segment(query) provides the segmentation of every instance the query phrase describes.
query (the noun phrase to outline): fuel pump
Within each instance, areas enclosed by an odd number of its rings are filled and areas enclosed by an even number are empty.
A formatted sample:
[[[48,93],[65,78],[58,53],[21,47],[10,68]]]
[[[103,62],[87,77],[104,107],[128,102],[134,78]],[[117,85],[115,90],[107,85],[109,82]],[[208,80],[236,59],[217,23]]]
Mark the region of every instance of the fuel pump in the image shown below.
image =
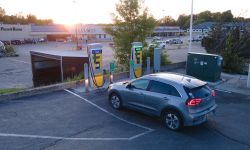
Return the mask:
[[[132,45],[131,51],[131,55],[130,64],[133,64],[131,65],[130,66],[130,77],[131,79],[135,78],[139,78],[142,74],[142,43],[140,42],[133,42]]]
[[[102,44],[98,43],[94,43],[92,44],[88,44],[87,49],[89,60],[89,73],[91,78],[91,82],[90,82],[93,87],[97,87],[98,88],[103,86],[104,84],[103,74],[102,63]]]

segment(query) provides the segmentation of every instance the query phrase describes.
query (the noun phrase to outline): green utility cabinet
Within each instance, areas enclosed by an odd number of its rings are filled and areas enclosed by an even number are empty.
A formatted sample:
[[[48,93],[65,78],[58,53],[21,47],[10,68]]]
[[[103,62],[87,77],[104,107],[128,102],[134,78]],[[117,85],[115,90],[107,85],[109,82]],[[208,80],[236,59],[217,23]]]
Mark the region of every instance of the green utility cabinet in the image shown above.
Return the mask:
[[[220,80],[221,74],[222,57],[218,55],[201,53],[197,53],[189,52],[188,54],[187,63],[186,74],[197,78],[203,80],[213,82]]]

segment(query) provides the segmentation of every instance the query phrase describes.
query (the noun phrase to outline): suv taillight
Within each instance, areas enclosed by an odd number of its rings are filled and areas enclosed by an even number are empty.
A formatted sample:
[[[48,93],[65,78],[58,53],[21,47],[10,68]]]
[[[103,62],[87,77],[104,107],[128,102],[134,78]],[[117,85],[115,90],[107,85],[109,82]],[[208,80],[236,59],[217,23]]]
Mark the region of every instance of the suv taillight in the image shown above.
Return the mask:
[[[200,98],[196,98],[194,99],[190,99],[186,101],[186,105],[189,106],[195,106],[199,104],[202,100]]]
[[[211,94],[214,98],[216,95],[215,91],[213,90],[212,89]]]

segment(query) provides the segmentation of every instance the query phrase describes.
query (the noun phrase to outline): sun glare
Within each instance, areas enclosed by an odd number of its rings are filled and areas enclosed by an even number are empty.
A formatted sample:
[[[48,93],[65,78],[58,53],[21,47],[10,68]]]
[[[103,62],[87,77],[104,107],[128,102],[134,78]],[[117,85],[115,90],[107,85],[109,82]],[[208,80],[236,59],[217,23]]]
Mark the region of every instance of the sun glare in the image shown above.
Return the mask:
[[[67,3],[61,3],[59,7],[50,15],[54,21],[56,23],[61,24],[72,25],[78,23],[90,23],[94,24],[101,23],[110,23],[111,19],[109,14],[114,11],[115,6],[114,2],[109,1],[109,3],[100,1],[99,4],[92,2],[94,1],[88,0],[81,1],[79,0],[73,0],[75,1],[70,1]],[[103,10],[106,10],[105,13],[103,13]],[[50,14],[46,14],[47,16]]]

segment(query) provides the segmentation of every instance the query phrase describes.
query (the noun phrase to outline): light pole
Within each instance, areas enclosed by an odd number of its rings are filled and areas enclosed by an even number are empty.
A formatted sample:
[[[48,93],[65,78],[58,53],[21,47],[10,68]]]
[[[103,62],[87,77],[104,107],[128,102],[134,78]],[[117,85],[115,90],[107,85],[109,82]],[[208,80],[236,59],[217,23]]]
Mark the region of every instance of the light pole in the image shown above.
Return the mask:
[[[191,13],[190,17],[191,15],[190,20],[190,26],[189,33],[190,31],[189,43],[189,47],[188,52],[191,52],[192,46],[192,36],[193,26],[192,28],[193,24],[193,0],[191,0]]]
[[[163,31],[162,36],[165,37],[165,33],[164,32],[166,24],[165,15],[165,9],[162,10],[163,14],[162,22],[163,26]]]
[[[75,34],[76,42],[76,49],[77,51],[79,47],[78,36],[78,32],[77,21],[75,21],[75,32],[76,36]],[[77,1],[73,0],[72,2],[75,4],[76,8],[75,7],[76,13],[77,14],[78,14],[77,9]],[[76,14],[76,16],[77,16],[77,15]],[[77,20],[77,19],[76,18],[76,20]]]

